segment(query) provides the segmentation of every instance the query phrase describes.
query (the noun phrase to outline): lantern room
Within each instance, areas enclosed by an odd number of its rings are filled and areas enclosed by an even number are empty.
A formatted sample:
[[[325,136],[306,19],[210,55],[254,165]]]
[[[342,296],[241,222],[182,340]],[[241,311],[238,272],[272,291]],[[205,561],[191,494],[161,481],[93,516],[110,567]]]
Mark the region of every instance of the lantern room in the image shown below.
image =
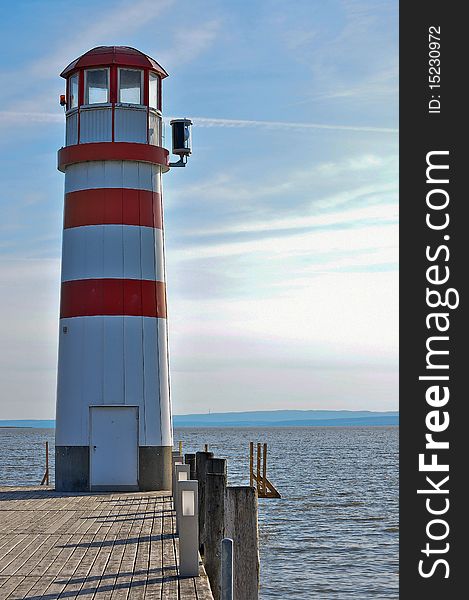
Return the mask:
[[[60,75],[66,79],[66,94],[61,101],[66,111],[66,133],[65,146],[98,142],[124,142],[148,144],[156,146],[162,146],[161,82],[168,74],[154,59],[131,47],[113,46],[104,46],[92,49],[68,65]]]

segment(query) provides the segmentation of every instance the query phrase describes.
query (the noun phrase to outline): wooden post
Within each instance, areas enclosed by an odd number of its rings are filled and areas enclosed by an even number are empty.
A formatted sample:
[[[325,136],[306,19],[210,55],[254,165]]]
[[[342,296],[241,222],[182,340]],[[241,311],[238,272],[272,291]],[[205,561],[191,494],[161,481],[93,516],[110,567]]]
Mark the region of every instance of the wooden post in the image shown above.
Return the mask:
[[[253,484],[253,478],[254,458],[254,444],[251,440],[250,445],[250,465],[249,469],[250,473],[250,485],[252,488]]]
[[[48,441],[45,442],[46,450],[46,485],[49,485],[49,445]]]
[[[226,471],[226,459],[213,459],[208,461],[207,470],[206,493],[205,512],[206,510],[205,521],[204,565],[209,578],[214,600],[220,600],[221,596],[221,542],[224,537],[225,505],[225,493],[227,480]]]
[[[40,484],[41,486],[45,484],[49,486],[49,458],[48,443],[46,440],[45,445],[46,454],[45,467],[45,472]]]
[[[267,469],[267,443],[263,443],[263,467],[262,486],[262,490],[265,495],[266,492],[266,485],[267,475],[266,477]]]
[[[182,441],[179,441],[178,445],[179,455],[182,456],[183,452],[182,453],[183,449],[183,445]]]
[[[204,444],[204,452],[207,452],[205,453],[209,452],[208,448],[208,444]]]
[[[207,474],[222,474],[227,475],[227,460],[220,458],[212,458],[208,460],[207,467]]]
[[[200,553],[204,554],[205,521],[205,504],[206,492],[207,466],[207,461],[214,457],[212,452],[196,452],[196,477],[198,481],[198,504],[199,532],[199,545]]]
[[[233,550],[234,598],[245,600],[258,600],[259,580],[259,557],[257,492],[255,488],[250,486],[226,487],[225,504],[225,536],[233,539],[234,552]]]
[[[185,464],[189,464],[190,466],[190,480],[194,480],[197,479],[196,474],[196,455],[191,453],[186,453],[184,456],[184,460]]]
[[[260,481],[261,475],[260,476],[261,471],[261,444],[257,442],[257,488],[258,496],[261,489],[261,483]]]

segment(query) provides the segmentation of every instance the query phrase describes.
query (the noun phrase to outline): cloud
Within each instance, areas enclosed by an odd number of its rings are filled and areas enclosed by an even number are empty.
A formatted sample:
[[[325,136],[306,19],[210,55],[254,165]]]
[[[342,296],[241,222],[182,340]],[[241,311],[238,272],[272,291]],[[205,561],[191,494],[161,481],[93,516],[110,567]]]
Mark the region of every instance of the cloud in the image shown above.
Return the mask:
[[[393,97],[397,98],[398,65],[393,65],[390,67],[382,70],[367,77],[362,78],[358,82],[354,83],[349,82],[344,84],[338,83],[335,85],[331,84],[328,90],[322,93],[314,93],[292,104],[304,104],[314,102],[329,100],[348,100],[355,99],[361,102],[368,101],[376,102],[385,97]]]
[[[63,120],[60,114],[49,112],[51,107],[57,105],[58,93],[62,93],[64,82],[57,75],[65,68],[64,59],[73,60],[94,46],[107,45],[114,45],[119,38],[129,39],[130,35],[143,28],[150,26],[155,19],[160,18],[163,12],[174,4],[176,0],[142,0],[135,2],[121,2],[103,9],[90,19],[89,14],[83,10],[74,11],[72,16],[65,11],[61,17],[63,36],[54,39],[49,46],[51,51],[13,72],[8,71],[1,74],[4,81],[3,89],[10,92],[10,109],[0,112],[0,124],[40,122],[48,123]],[[10,90],[21,90],[21,95],[17,97]],[[51,80],[46,86],[43,80]],[[73,22],[73,27],[70,22],[71,18]],[[41,111],[43,107],[47,110]],[[3,101],[3,106],[7,106]]]
[[[92,19],[86,14],[81,25],[72,28],[68,27],[64,28],[67,33],[60,41],[56,48],[48,55],[42,57],[30,64],[25,70],[31,73],[37,78],[48,78],[64,69],[63,57],[77,57],[93,46],[111,44],[115,39],[123,34],[127,36],[158,18],[162,12],[174,4],[176,0],[141,0],[136,2],[124,2],[108,7],[99,14],[94,14]],[[70,31],[76,31],[76,35],[70,35]]]
[[[398,410],[398,370],[372,365],[351,368],[347,366],[331,366],[314,368],[314,363],[307,366],[280,365],[268,367],[260,367],[254,358],[250,367],[240,366],[235,362],[223,369],[208,369],[208,360],[205,369],[194,370],[191,363],[185,364],[184,368],[173,370],[172,381],[172,403],[175,414],[193,413],[195,405],[199,412],[228,410],[241,411],[245,410],[318,409],[341,410]],[[212,390],[223,390],[222,399],[213,395]]]
[[[315,123],[251,120],[228,119],[191,116],[190,118],[196,127],[246,128],[250,128],[254,127],[267,129],[282,130],[318,129],[354,132],[365,132],[391,134],[397,134],[399,129],[363,126],[341,125]],[[26,125],[32,122],[57,123],[63,122],[64,118],[62,114],[58,114],[45,112],[17,111],[8,111],[0,111],[0,122],[21,124],[22,122]],[[167,125],[173,117],[169,116],[164,118]]]
[[[217,227],[216,222],[221,219],[231,227],[246,227],[250,223],[258,223],[254,229],[262,230],[261,220],[267,223],[273,221],[273,216],[280,217],[283,222],[288,214],[294,220],[307,219],[318,217],[324,213],[379,204],[397,204],[397,157],[393,155],[383,156],[372,154],[363,154],[330,161],[316,162],[312,159],[299,167],[295,164],[292,168],[285,168],[266,171],[262,169],[239,172],[234,166],[199,181],[170,189],[170,206],[180,208],[195,204],[198,210],[192,210],[191,214],[200,214]],[[185,212],[182,218],[189,219],[189,213]],[[289,229],[292,223],[285,223]]]
[[[312,262],[317,253],[336,251],[345,253],[354,250],[366,250],[370,248],[391,247],[396,243],[395,228],[388,225],[372,225],[367,227],[362,225],[352,229],[345,228],[340,230],[322,230],[298,234],[274,235],[265,238],[246,241],[239,241],[224,243],[188,245],[172,252],[174,257],[186,259],[195,259],[224,256],[263,254],[272,257],[311,256]]]
[[[52,418],[54,413],[56,377],[58,325],[58,304],[60,281],[60,260],[11,260],[1,259],[0,264],[0,328],[2,332],[2,345],[0,351],[0,379],[2,383],[2,401],[1,412],[2,418]]]
[[[334,21],[330,20],[330,7],[325,3],[316,7],[313,20],[311,20],[311,3],[291,7],[289,11],[272,17],[272,22],[290,58],[304,67],[305,80],[310,80],[310,86],[303,85],[293,105],[320,102],[330,113],[332,100],[342,102],[333,105],[337,110],[344,109],[375,111],[381,115],[383,107],[387,112],[390,107],[389,98],[397,105],[398,77],[398,60],[397,35],[398,17],[397,4],[392,2],[368,2],[348,0],[336,3]],[[309,25],[304,25],[303,20]]]
[[[266,232],[282,231],[296,229],[317,228],[335,226],[363,225],[364,222],[371,222],[375,224],[381,221],[397,221],[398,215],[398,206],[394,204],[379,204],[322,214],[306,215],[295,217],[257,221],[242,221],[234,225],[222,227],[216,226],[209,228],[192,231],[188,230],[185,234],[202,236],[207,235],[223,235],[235,233]]]
[[[171,48],[158,52],[158,60],[166,67],[170,68],[174,65],[179,67],[187,62],[191,62],[198,56],[211,46],[213,42],[219,34],[222,26],[221,19],[214,19],[195,26],[192,22],[191,27],[181,28],[179,22],[172,41]]]
[[[91,22],[87,14],[73,29],[65,27],[68,35],[58,41],[53,51],[24,66],[21,70],[21,77],[16,72],[2,74],[8,89],[20,89],[24,91],[24,76],[28,74],[27,84],[35,91],[15,100],[13,110],[0,111],[0,123],[51,123],[63,121],[62,115],[49,112],[52,103],[64,84],[57,76],[65,66],[63,57],[74,59],[93,47],[101,45],[114,45],[123,35],[127,39],[138,30],[145,28],[149,29],[154,20],[161,17],[162,13],[175,4],[175,0],[141,0],[135,3],[122,2],[100,14],[95,15]],[[210,46],[221,29],[221,20],[215,19],[200,24],[192,23],[190,28],[181,29],[179,20],[172,40],[166,50],[159,49],[155,54],[157,58],[164,66],[179,65],[193,60]],[[54,80],[46,90],[40,80],[51,79]],[[80,31],[75,35],[69,35],[69,31]],[[42,106],[47,110],[41,111],[37,108]]]
[[[300,409],[359,410],[398,410],[398,370],[378,366],[368,367],[331,366],[315,368],[311,364],[307,366],[294,366],[256,367],[254,361],[251,367],[241,367],[234,363],[228,368],[210,371],[210,387],[207,386],[208,371],[195,371],[190,368],[174,372],[172,380],[173,407],[176,414],[193,413],[195,405],[200,412],[222,410],[226,406],[235,411],[248,410]],[[214,397],[210,389],[223,390],[223,400]]]
[[[252,358],[250,340],[262,341],[265,351],[257,357],[260,363],[272,356],[283,356],[323,364],[353,364],[366,361],[366,357],[374,361],[379,359],[382,364],[395,363],[398,332],[398,285],[396,272],[368,273],[360,272],[322,273],[310,278],[306,286],[290,286],[287,279],[282,288],[267,296],[256,296],[255,282],[249,296],[239,297],[233,295],[222,298],[189,299],[182,296],[169,297],[172,317],[170,330],[175,347],[183,355],[188,352],[191,356],[204,355],[205,339],[211,343],[206,345],[212,347],[214,343],[211,339],[233,338],[231,343],[226,343],[226,353],[230,356],[233,343],[238,347],[234,357],[240,358],[243,350]],[[198,342],[200,348],[182,350],[184,337]],[[275,345],[272,352],[266,350],[271,344]],[[218,356],[224,356],[220,350]]]
[[[272,121],[254,120],[228,119],[191,116],[195,126],[206,127],[255,127],[280,130],[285,129],[297,130],[300,129],[317,129],[356,132],[369,132],[374,133],[397,134],[399,129],[393,128],[377,127],[362,125],[354,126],[356,125],[329,124],[319,123],[297,122]]]
[[[30,126],[28,125],[31,123],[57,123],[63,124],[65,120],[65,116],[61,112],[57,114],[44,112],[12,111],[6,110],[8,111],[0,111],[0,123]]]

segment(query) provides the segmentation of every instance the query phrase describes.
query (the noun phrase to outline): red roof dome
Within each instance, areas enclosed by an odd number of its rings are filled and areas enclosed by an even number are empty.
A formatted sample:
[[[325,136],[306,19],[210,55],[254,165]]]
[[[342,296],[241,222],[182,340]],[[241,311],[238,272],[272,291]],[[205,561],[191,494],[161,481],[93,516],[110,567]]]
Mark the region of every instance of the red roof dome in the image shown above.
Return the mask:
[[[92,49],[73,61],[65,68],[61,74],[62,77],[66,78],[74,71],[81,68],[106,66],[113,65],[141,68],[147,68],[157,72],[163,78],[168,76],[167,72],[153,59],[137,49],[125,46],[100,46]]]

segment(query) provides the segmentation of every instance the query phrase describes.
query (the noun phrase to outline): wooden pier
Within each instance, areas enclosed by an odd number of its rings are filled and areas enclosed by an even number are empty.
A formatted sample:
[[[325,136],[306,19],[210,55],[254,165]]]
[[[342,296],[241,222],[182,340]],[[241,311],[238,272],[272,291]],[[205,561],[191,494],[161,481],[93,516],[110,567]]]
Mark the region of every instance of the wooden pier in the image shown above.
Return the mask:
[[[175,532],[175,517],[169,492],[99,493],[65,494],[43,487],[0,487],[0,600],[79,598],[103,600],[127,599],[132,600],[213,600],[205,570],[201,562],[199,578],[183,578],[178,576],[178,538]]]

